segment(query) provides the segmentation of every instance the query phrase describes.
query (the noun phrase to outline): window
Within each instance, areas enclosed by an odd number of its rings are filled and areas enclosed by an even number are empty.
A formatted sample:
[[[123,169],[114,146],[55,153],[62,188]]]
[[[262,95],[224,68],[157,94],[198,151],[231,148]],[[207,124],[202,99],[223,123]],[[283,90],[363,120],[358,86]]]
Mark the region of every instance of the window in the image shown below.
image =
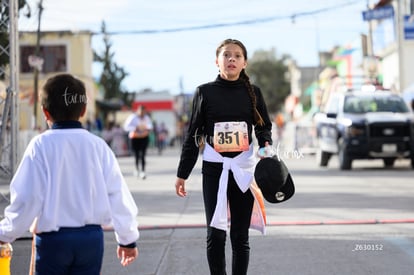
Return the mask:
[[[49,46],[40,46],[39,57],[43,58],[44,62],[41,71],[45,73],[58,72],[67,72],[66,46],[62,45],[51,45]],[[21,73],[29,73],[33,72],[33,67],[31,67],[28,60],[30,55],[34,55],[35,51],[35,46],[20,46],[20,63]]]
[[[378,96],[380,97],[372,96],[354,96],[352,97],[347,97],[345,103],[344,112],[349,113],[358,113],[360,114],[370,112],[399,112],[403,113],[409,111],[408,108],[402,98],[394,96]]]

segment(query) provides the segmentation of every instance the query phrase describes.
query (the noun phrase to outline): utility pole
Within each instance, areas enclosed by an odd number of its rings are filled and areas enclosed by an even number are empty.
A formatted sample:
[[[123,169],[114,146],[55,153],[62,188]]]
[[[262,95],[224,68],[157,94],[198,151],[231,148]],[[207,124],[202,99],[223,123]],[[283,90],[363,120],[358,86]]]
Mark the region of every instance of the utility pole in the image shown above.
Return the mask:
[[[38,88],[39,68],[36,66],[34,66],[34,93],[33,98],[34,96],[33,105],[33,129],[36,130],[37,128],[37,115],[38,95]],[[42,4],[43,0],[40,0],[39,4],[38,5],[38,20],[37,37],[36,46],[34,55],[38,58],[40,51],[40,43],[41,33],[40,29],[41,23],[41,18],[43,9],[43,5]]]
[[[367,51],[367,56],[372,56],[374,54],[373,47],[373,35],[372,20],[370,20],[368,21],[369,29]],[[367,0],[367,10],[371,10],[369,0]]]
[[[10,181],[17,166],[18,146],[19,110],[18,97],[18,50],[18,29],[17,25],[18,19],[18,12],[17,1],[13,0],[0,0],[0,7],[3,11],[7,9],[9,10],[9,14],[3,13],[4,17],[0,22],[0,28],[3,30],[8,30],[9,38],[9,45],[0,45],[0,56],[6,55],[9,59],[8,74],[6,68],[0,67],[0,76],[4,76],[6,85],[8,79],[8,86],[6,90],[6,97],[4,101],[0,99],[0,106],[3,112],[1,115],[0,144],[0,183],[4,180]]]
[[[318,18],[314,16],[315,24],[315,44],[317,59],[317,68],[315,76],[315,78],[318,88],[319,88],[320,81],[319,77],[321,72],[322,72],[321,55],[320,44],[320,40],[319,23]]]
[[[367,56],[364,57],[364,61],[367,77],[371,83],[376,81],[377,75],[378,77],[377,68],[377,58],[374,53],[373,32],[373,25],[372,20],[368,20],[368,31],[369,31],[367,39],[367,53],[366,51]],[[367,11],[371,10],[370,1],[371,0],[367,0]]]
[[[397,34],[398,38],[397,43],[398,56],[399,72],[398,74],[399,78],[399,92],[402,93],[405,88],[404,61],[404,28],[404,18],[403,9],[402,4],[403,6],[403,2],[402,0],[398,0],[397,3],[397,14],[396,18]]]
[[[18,158],[18,144],[19,114],[18,83],[18,17],[18,8],[17,1],[10,0],[10,63],[10,88],[12,93],[11,102],[11,107],[10,112],[12,117],[11,132],[11,145],[10,168],[13,174],[17,168]]]

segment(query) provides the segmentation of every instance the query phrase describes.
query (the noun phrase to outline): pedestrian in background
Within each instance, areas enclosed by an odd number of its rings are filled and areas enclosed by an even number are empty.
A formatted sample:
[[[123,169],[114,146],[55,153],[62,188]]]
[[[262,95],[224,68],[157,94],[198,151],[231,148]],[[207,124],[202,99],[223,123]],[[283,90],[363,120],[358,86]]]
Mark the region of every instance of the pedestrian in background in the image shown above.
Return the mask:
[[[253,151],[252,131],[254,131],[260,147],[272,145],[271,132],[272,126],[263,97],[259,88],[251,84],[248,76],[245,71],[247,64],[247,51],[245,47],[240,41],[233,39],[226,39],[216,49],[216,63],[219,69],[219,74],[214,81],[199,86],[196,90],[193,100],[192,112],[188,131],[182,149],[175,186],[177,195],[183,197],[187,195],[185,184],[198,158],[200,145],[204,143],[202,168],[203,194],[207,226],[207,258],[211,274],[222,275],[226,274],[225,245],[228,224],[227,207],[230,213],[230,237],[232,248],[232,274],[237,275],[247,274],[250,253],[249,238],[249,230],[252,220],[252,213],[255,201],[255,196],[252,192],[253,172],[256,161]]]
[[[153,123],[144,106],[140,105],[136,112],[127,117],[126,121],[124,123],[124,130],[128,132],[128,135],[133,152],[134,153],[136,170],[135,169],[134,174],[139,175],[140,178],[145,179],[146,177],[145,169],[146,167],[146,154],[149,142],[149,137],[150,133],[153,129]]]
[[[276,123],[277,133],[277,140],[280,144],[282,141],[285,126],[285,122],[284,115],[281,113],[283,112],[278,112],[275,117],[274,119],[275,125]]]
[[[120,156],[125,156],[129,154],[128,149],[127,142],[128,144],[126,137],[125,132],[120,125],[121,124],[116,123],[112,129],[112,133],[113,137],[112,138],[111,147],[117,157]]]
[[[104,140],[83,128],[79,119],[85,114],[87,102],[85,87],[81,81],[68,74],[61,74],[48,79],[41,95],[42,109],[49,129],[33,138],[27,147],[10,185],[11,202],[4,211],[4,218],[0,223],[0,243],[12,242],[30,229],[31,225],[35,234],[36,256],[35,266],[37,275],[62,274],[83,274],[100,275],[104,250],[104,239],[102,226],[113,225],[118,246],[117,255],[122,265],[126,266],[136,259],[138,255],[136,244],[139,234],[137,227],[137,207],[123,177],[115,155]]]
[[[113,139],[113,135],[114,123],[115,122],[111,121],[110,122],[109,121],[102,131],[101,137],[105,140],[110,147],[112,147],[111,146]]]
[[[158,154],[161,155],[167,145],[168,137],[169,132],[164,122],[161,122],[161,124],[157,125],[155,133],[156,133],[157,145],[158,150]]]

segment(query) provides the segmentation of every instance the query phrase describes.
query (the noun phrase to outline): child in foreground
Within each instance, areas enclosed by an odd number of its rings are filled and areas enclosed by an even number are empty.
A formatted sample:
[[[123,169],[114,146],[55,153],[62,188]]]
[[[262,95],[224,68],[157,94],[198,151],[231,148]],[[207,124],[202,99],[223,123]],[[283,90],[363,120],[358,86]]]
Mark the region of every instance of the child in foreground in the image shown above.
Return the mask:
[[[12,242],[29,230],[32,224],[35,223],[36,260],[35,262],[36,274],[81,274],[100,275],[104,249],[103,226],[112,224],[117,242],[117,255],[122,265],[127,266],[139,256],[136,242],[139,237],[137,218],[138,209],[121,173],[117,159],[110,148],[104,140],[82,128],[80,118],[85,114],[87,101],[84,83],[69,74],[60,74],[48,79],[41,94],[42,111],[50,128],[31,140],[13,177],[10,186],[11,201],[4,213],[4,219],[0,221],[0,243]]]

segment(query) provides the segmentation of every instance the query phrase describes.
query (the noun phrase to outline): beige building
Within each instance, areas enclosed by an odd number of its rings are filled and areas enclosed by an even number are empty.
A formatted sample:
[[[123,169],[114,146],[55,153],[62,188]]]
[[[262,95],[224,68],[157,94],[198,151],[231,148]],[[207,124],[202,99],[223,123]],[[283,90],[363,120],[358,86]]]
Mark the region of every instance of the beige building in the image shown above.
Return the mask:
[[[93,119],[95,116],[95,100],[98,90],[92,75],[93,51],[91,45],[92,32],[86,31],[81,31],[77,32],[67,31],[49,31],[41,33],[38,58],[34,57],[36,49],[37,37],[37,32],[19,32],[19,71],[20,129],[25,130],[36,128],[44,129],[46,127],[39,102],[35,100],[35,73],[34,64],[42,65],[38,77],[38,92],[39,94],[46,79],[51,76],[58,73],[70,73],[84,81],[87,90],[88,102],[87,113],[83,119]],[[34,106],[37,106],[36,113]]]

